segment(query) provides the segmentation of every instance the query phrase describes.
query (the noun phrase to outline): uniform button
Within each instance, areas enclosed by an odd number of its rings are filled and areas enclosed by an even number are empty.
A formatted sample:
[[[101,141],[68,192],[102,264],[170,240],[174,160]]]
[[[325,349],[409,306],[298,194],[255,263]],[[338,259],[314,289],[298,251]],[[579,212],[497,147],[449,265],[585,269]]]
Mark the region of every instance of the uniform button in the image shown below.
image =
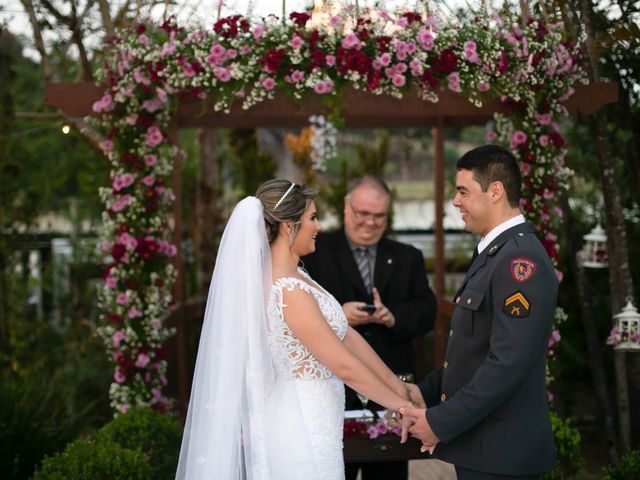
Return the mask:
[[[447,368],[448,366],[448,362],[446,361],[444,361],[444,368]]]
[[[460,299],[460,296],[458,296],[455,301],[455,303],[459,303]]]
[[[440,398],[443,403],[446,399],[446,395],[443,393]]]
[[[470,296],[467,300],[467,304],[471,304],[472,303],[472,299]]]
[[[453,336],[453,332],[454,333],[452,329],[451,329],[449,333],[449,336]]]
[[[519,236],[524,236],[524,233],[518,233]]]

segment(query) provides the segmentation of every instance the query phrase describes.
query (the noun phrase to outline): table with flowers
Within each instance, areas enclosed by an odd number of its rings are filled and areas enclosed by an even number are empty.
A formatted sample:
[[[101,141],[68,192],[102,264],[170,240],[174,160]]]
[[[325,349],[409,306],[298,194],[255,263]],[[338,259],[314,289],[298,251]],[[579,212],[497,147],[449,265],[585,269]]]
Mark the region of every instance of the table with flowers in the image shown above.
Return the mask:
[[[383,418],[354,418],[346,412],[344,424],[344,443],[343,450],[345,463],[386,462],[429,458],[429,454],[420,452],[421,441],[410,437],[404,445],[400,443],[400,428],[387,425]]]

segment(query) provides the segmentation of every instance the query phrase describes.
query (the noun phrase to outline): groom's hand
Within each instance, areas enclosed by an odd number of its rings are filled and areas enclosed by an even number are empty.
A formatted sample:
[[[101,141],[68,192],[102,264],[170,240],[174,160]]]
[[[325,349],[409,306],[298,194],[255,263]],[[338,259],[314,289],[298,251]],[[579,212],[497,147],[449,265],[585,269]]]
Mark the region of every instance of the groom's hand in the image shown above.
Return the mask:
[[[426,408],[402,407],[399,410],[403,417],[403,435],[405,435],[405,425],[412,436],[422,441],[423,445],[420,450],[424,452],[428,450],[432,452],[439,440],[431,428],[426,417]],[[402,438],[406,440],[406,436]]]

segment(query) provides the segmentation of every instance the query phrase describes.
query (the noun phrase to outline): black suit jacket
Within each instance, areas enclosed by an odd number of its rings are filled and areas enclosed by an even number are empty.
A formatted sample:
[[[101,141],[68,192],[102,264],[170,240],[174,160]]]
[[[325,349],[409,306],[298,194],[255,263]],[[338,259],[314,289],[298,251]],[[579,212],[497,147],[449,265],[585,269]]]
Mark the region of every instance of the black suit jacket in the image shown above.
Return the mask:
[[[547,346],[556,304],[558,285],[554,269],[531,224],[525,223],[506,230],[475,258],[454,300],[456,306],[451,322],[451,328],[444,366],[426,377],[419,385],[428,408],[426,415],[432,429],[441,441],[434,450],[435,457],[465,468],[502,475],[538,475],[554,469],[555,451],[546,395],[545,376]]]
[[[383,237],[377,245],[376,262],[374,272],[374,285],[379,291],[382,303],[392,312],[397,321],[392,329],[375,323],[356,327],[357,331],[364,337],[383,360],[395,372],[415,372],[415,354],[412,347],[412,339],[433,329],[436,313],[436,298],[428,285],[422,253],[415,248]],[[340,229],[332,232],[318,234],[316,242],[316,252],[301,259],[310,276],[332,294],[340,304],[350,301],[360,301],[372,304],[372,296],[367,293],[344,231]],[[347,408],[359,408],[359,403],[352,391],[347,390]]]

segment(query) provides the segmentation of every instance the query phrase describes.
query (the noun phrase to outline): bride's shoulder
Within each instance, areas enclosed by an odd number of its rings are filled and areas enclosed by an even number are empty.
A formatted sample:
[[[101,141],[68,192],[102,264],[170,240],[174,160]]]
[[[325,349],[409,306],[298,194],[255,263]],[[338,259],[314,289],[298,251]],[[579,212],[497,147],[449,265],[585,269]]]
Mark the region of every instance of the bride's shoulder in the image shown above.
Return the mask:
[[[313,286],[309,284],[307,280],[302,276],[298,274],[292,274],[279,276],[274,273],[273,278],[272,288],[276,290],[283,291],[283,290],[288,291],[301,290],[307,293],[312,293]]]

